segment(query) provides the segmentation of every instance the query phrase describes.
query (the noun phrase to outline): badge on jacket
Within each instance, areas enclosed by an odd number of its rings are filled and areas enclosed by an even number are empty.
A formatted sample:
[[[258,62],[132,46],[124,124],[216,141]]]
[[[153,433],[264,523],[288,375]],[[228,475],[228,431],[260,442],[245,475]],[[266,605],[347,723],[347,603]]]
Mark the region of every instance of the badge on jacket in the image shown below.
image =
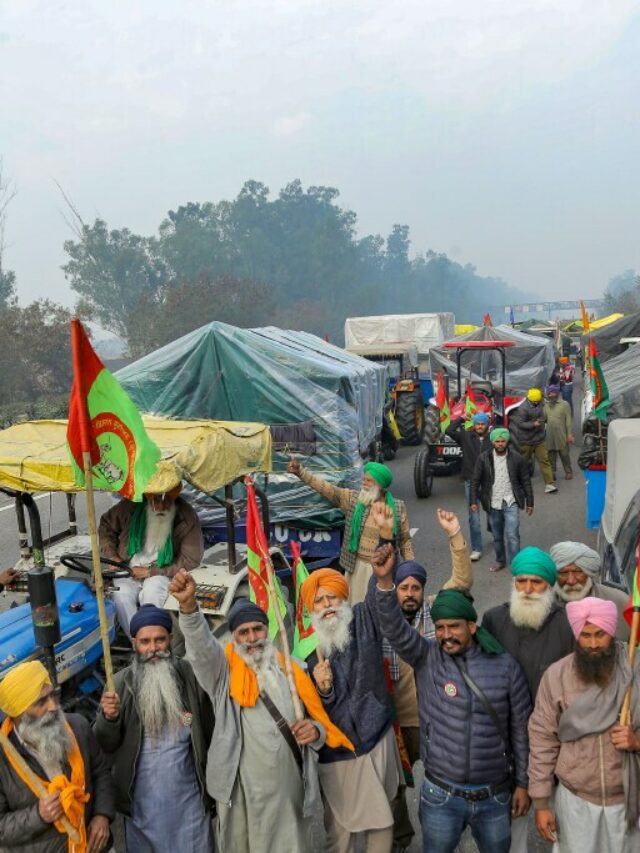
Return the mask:
[[[451,682],[447,682],[444,686],[445,695],[452,698],[458,696],[458,689],[456,685]]]
[[[188,711],[184,711],[181,718],[181,723],[183,727],[191,727],[193,720],[193,714]]]

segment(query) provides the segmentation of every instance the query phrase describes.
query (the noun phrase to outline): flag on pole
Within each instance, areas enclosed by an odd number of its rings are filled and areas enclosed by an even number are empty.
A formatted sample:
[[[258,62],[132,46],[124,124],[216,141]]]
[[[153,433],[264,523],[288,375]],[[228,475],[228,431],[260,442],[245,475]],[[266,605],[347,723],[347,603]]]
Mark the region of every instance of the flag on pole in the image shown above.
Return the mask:
[[[278,632],[278,622],[272,599],[269,590],[269,582],[266,562],[269,557],[269,549],[265,533],[263,529],[258,509],[254,486],[252,481],[248,476],[245,480],[247,493],[246,541],[247,547],[247,558],[250,600],[258,605],[268,616],[269,637],[273,640]],[[274,574],[276,596],[282,618],[286,616],[286,607],[278,578]]]
[[[465,424],[465,429],[470,429],[473,425],[472,419],[476,412],[478,411],[477,402],[471,385],[468,384],[465,397],[465,415],[469,418]]]
[[[141,501],[146,486],[155,472],[162,453],[146,433],[141,415],[125,391],[97,356],[80,321],[73,318],[71,325],[73,368],[74,377],[69,404],[67,440],[77,486],[85,486],[83,452],[90,452],[94,489],[118,492],[124,497],[134,501]]]
[[[634,574],[632,590],[630,595],[629,600],[624,609],[624,617],[628,624],[631,625],[632,619],[633,609],[637,607],[640,608],[640,585],[639,587],[640,579],[637,566]]]
[[[486,326],[492,326],[492,319],[490,313],[486,313],[483,318],[483,325]]]
[[[602,423],[606,423],[608,406],[610,405],[609,392],[597,354],[595,342],[592,337],[589,344],[590,364],[589,366],[591,390],[593,395],[593,408],[596,416]]]
[[[436,396],[436,405],[440,412],[439,423],[441,431],[444,433],[449,426],[451,421],[449,404],[445,382],[440,368],[437,375],[438,386]]]
[[[580,304],[582,320],[583,330],[584,333],[590,333],[590,323],[589,319],[583,300],[580,300]]]
[[[301,586],[310,574],[301,558],[299,543],[291,540],[289,544],[293,558],[292,569],[294,583],[296,614],[292,654],[302,660],[306,660],[309,655],[317,649],[317,637],[312,626],[310,614],[306,612],[300,593]]]

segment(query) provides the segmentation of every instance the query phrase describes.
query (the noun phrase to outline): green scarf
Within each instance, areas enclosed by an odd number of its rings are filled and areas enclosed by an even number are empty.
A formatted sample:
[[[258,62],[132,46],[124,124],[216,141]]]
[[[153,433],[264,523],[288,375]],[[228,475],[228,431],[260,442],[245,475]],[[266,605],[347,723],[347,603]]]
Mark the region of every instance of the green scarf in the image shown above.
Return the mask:
[[[361,502],[357,502],[352,516],[348,550],[353,553],[357,553],[361,536],[361,531],[364,515],[369,506]],[[397,537],[399,527],[397,510],[395,500],[390,492],[386,492],[385,499],[386,505],[391,508],[394,516],[393,533]]]
[[[477,624],[478,616],[473,604],[473,597],[455,589],[446,589],[439,592],[430,608],[431,616],[434,623],[443,619],[460,619]],[[505,650],[495,637],[485,628],[477,626],[475,637],[483,651],[489,654],[503,654]]]
[[[132,557],[143,549],[146,535],[147,507],[146,500],[136,505],[131,518],[128,543],[128,554],[130,558]],[[157,564],[160,568],[171,564],[174,558],[173,539],[171,533],[158,553]]]

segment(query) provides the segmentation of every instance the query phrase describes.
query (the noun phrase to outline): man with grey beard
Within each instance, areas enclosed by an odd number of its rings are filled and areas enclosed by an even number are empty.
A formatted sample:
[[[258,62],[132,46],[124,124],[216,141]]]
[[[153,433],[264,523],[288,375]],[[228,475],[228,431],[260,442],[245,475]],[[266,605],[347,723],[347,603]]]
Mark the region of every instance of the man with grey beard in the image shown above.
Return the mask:
[[[115,816],[114,793],[109,768],[87,721],[80,715],[62,713],[47,670],[39,661],[30,661],[12,668],[0,685],[0,710],[6,715],[1,730],[40,782],[40,790],[23,772],[10,753],[0,748],[0,849],[5,853],[62,853],[73,848],[61,822],[64,816],[86,843],[86,853],[98,853],[110,847],[110,824]],[[50,792],[45,796],[39,795],[42,788]]]
[[[128,853],[171,853],[177,849],[197,853],[208,853],[213,850],[212,803],[206,792],[206,755],[213,728],[213,712],[208,698],[199,686],[188,661],[174,659],[170,650],[172,621],[169,612],[148,604],[141,607],[131,621],[130,628],[135,657],[133,664],[115,675],[115,692],[104,692],[95,727],[96,735],[105,752],[112,755],[118,810],[125,815],[126,846]]]

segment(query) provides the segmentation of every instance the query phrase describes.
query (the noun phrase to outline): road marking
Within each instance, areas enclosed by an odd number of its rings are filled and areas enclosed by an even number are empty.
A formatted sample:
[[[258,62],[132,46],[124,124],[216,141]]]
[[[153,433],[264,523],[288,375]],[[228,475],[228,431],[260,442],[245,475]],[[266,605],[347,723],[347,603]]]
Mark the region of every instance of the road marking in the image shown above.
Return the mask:
[[[5,511],[11,509],[15,509],[15,504],[12,503],[2,507],[0,507],[0,512]],[[49,497],[50,493],[45,493],[34,497],[34,500],[38,501]]]
[[[413,528],[410,528],[410,536],[412,539],[419,530],[418,526]]]

